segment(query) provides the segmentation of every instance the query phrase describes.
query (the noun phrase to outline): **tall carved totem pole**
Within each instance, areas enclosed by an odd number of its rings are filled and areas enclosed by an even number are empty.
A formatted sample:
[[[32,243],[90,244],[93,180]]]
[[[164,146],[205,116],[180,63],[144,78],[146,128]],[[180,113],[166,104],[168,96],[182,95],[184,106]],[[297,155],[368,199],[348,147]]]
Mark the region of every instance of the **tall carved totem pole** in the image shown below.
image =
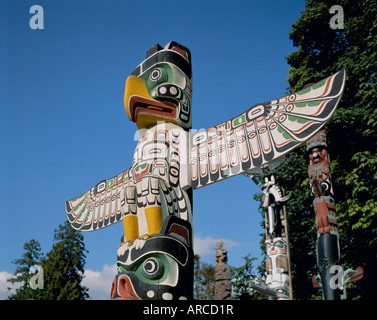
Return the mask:
[[[118,274],[114,280],[111,291],[111,299],[193,299],[192,190],[251,170],[251,172],[277,168],[289,152],[304,142],[324,126],[334,113],[344,87],[345,74],[344,70],[298,92],[269,102],[256,104],[240,115],[213,127],[194,133],[190,132],[192,117],[191,101],[192,95],[192,72],[190,50],[174,41],[163,47],[157,44],[147,51],[146,59],[140,63],[127,79],[124,96],[124,104],[127,116],[137,125],[141,137],[135,149],[133,160],[128,169],[110,179],[102,180],[91,189],[78,197],[66,202],[68,219],[74,229],[85,231],[94,231],[122,221],[125,231],[117,251]]]
[[[335,211],[335,205],[333,187],[331,179],[330,162],[329,156],[327,151],[326,130],[322,130],[313,137],[307,141],[307,151],[309,155],[309,161],[308,170],[315,214],[317,233],[317,265],[323,290],[324,299],[329,300],[340,300],[342,293],[338,287],[331,288],[330,284],[330,280],[334,273],[330,274],[331,268],[336,265],[340,265],[340,248],[339,243],[337,219]]]
[[[306,147],[309,158],[308,172],[309,176],[315,216],[317,233],[317,265],[319,273],[317,277],[313,276],[312,281],[315,287],[322,287],[323,291],[323,298],[326,300],[338,300],[345,299],[346,294],[345,287],[345,283],[356,281],[362,278],[364,272],[362,266],[354,270],[349,269],[344,272],[341,263],[341,258],[337,218],[335,208],[334,192],[330,167],[330,157],[328,151],[326,132],[324,128],[307,141]]]

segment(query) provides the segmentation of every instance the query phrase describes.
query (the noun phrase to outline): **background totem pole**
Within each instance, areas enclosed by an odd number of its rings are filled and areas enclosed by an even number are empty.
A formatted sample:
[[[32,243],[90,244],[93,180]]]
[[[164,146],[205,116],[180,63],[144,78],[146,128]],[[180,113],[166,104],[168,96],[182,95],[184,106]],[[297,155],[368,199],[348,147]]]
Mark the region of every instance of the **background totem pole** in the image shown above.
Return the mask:
[[[125,109],[129,119],[136,123],[141,137],[136,147],[132,164],[128,169],[110,179],[104,180],[82,195],[65,203],[69,221],[75,229],[86,231],[97,230],[122,221],[124,226],[124,233],[117,251],[118,274],[114,280],[111,292],[111,299],[192,299],[193,295],[192,190],[249,171],[256,174],[265,170],[274,170],[284,163],[284,156],[301,144],[323,127],[333,114],[340,99],[344,86],[345,74],[344,70],[298,92],[264,103],[256,104],[240,115],[213,127],[194,133],[190,132],[192,117],[191,107],[192,87],[191,54],[187,48],[175,42],[170,42],[164,48],[157,44],[147,51],[146,58],[127,79],[124,96]]]
[[[231,300],[231,270],[228,264],[227,250],[223,246],[223,241],[218,241],[217,246],[215,250],[215,255],[217,264],[215,268],[215,277],[216,283],[215,292],[215,296],[217,300]]]
[[[322,287],[323,291],[323,298],[326,300],[337,300],[344,299],[346,295],[345,286],[347,282],[355,281],[361,279],[363,275],[363,271],[362,267],[358,267],[356,271],[349,269],[344,272],[341,263],[340,247],[334,195],[330,165],[330,160],[327,143],[326,131],[323,129],[306,142],[307,151],[309,158],[308,170],[316,222],[317,236],[317,265],[319,273],[317,277],[313,276],[312,281],[315,287]]]
[[[264,193],[263,206],[265,213],[266,235],[266,249],[267,253],[266,266],[266,271],[267,275],[266,280],[266,285],[272,289],[279,293],[284,294],[285,299],[292,298],[291,286],[291,282],[288,235],[287,222],[285,203],[291,196],[291,194],[285,196],[285,192],[277,183],[276,185],[274,175],[266,178],[263,193]]]
[[[262,207],[265,213],[266,245],[266,279],[264,283],[261,279],[257,279],[249,283],[250,287],[268,295],[271,300],[277,299],[282,300],[292,299],[291,273],[288,234],[286,208],[285,203],[291,197],[291,193],[285,195],[285,190],[276,184],[274,175],[270,174],[265,176],[265,184],[260,183],[255,177],[251,176],[252,179],[263,192],[263,198]]]

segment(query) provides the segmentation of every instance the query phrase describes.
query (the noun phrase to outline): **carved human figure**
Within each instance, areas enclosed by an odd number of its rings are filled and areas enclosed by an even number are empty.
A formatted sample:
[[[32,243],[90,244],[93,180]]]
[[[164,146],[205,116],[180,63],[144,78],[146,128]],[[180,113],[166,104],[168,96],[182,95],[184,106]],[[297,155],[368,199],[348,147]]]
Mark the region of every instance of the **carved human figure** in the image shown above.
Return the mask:
[[[223,246],[223,241],[218,241],[217,246],[215,250],[215,255],[217,264],[215,268],[215,281],[216,279],[215,295],[217,300],[230,300],[231,296],[231,271],[230,267],[227,262],[228,261],[227,254],[227,250]]]

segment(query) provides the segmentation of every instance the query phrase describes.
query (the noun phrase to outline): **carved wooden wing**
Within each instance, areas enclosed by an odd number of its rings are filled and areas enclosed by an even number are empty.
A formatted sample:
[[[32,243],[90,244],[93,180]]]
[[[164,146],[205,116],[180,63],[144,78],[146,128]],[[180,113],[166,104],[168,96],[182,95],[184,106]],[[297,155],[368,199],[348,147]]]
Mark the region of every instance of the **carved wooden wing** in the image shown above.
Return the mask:
[[[94,187],[80,196],[66,202],[66,209],[68,220],[75,229],[82,231],[91,231],[103,228],[120,221],[123,217],[121,210],[122,203],[121,203],[124,198],[123,193],[130,180],[128,173],[128,169],[120,174],[110,179],[101,181]]]
[[[261,173],[261,168],[268,166],[272,169],[290,152],[308,139],[324,126],[334,113],[343,92],[345,81],[345,70],[343,69],[328,77],[297,92],[276,100],[255,105],[239,116],[215,126],[191,135],[190,156],[191,178],[192,188],[196,189],[229,177],[253,170],[257,173]]]

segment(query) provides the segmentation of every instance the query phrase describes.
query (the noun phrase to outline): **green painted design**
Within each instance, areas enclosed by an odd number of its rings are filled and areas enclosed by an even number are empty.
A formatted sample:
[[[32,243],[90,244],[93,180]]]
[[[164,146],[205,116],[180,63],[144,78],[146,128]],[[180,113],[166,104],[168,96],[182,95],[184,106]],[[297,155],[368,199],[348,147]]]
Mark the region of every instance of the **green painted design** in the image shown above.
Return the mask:
[[[338,232],[335,230],[330,230],[329,232],[331,233],[329,234],[338,235]]]
[[[307,87],[303,89],[302,89],[295,94],[299,95],[303,95],[311,91],[312,86],[308,86],[310,87]]]
[[[167,64],[165,63],[161,63],[163,64],[158,64],[149,69],[149,70],[140,76],[141,78],[145,80],[146,86],[149,93],[153,98],[152,91],[158,86],[164,83],[173,83],[173,71],[171,67]]]
[[[107,184],[106,188],[109,188],[113,186],[114,184],[114,180],[116,179],[113,178],[108,180],[107,179]]]
[[[124,173],[123,180],[124,181],[128,181],[129,179],[128,174]],[[123,174],[122,173],[122,175],[123,175]],[[120,176],[119,175],[119,177],[120,177]]]
[[[90,215],[88,214],[85,219],[83,224],[87,223],[88,220]]]
[[[86,210],[86,207],[84,206],[79,213],[76,219],[82,218],[81,217]],[[85,222],[87,220],[86,218]]]
[[[73,209],[74,211],[78,209],[84,202],[85,199],[84,199],[78,203]]]
[[[316,101],[302,102],[294,103],[294,104],[297,108],[301,108],[312,107],[317,106],[322,103],[323,100],[314,100]]]
[[[232,123],[233,127],[236,127],[246,123],[247,122],[246,117],[246,113],[245,113],[240,116],[234,119],[233,119]]]
[[[293,137],[283,128],[279,125],[277,127],[278,132],[281,133],[282,133],[283,137],[284,138],[288,140],[293,139]]]
[[[294,107],[300,108],[304,108],[308,105],[307,104],[306,102],[301,102],[293,104],[296,106]]]
[[[297,122],[303,124],[303,123],[307,123],[309,120],[299,117],[294,116],[292,115],[288,115],[288,120],[293,122]]]
[[[324,79],[312,85],[312,87],[313,89],[317,89],[323,86],[324,86],[327,81],[328,78]]]
[[[324,197],[326,200],[326,202],[335,206],[335,201],[333,197],[331,196],[324,196]]]
[[[224,122],[216,126],[216,129],[219,131],[225,131],[226,129],[226,123]]]
[[[303,95],[311,91],[311,90],[315,90],[325,85],[326,82],[328,78],[327,78],[320,81],[319,82],[307,87],[300,90],[295,94],[299,95]]]
[[[208,136],[207,140],[210,141],[211,141],[211,140],[216,138],[216,134],[212,134]]]
[[[143,163],[135,167],[135,171],[138,172],[140,170],[142,170],[146,168],[147,164],[148,163]]]
[[[141,282],[151,284],[157,284],[165,281],[169,273],[170,269],[169,262],[167,258],[164,254],[160,253],[152,253],[147,255],[138,261],[128,266],[123,265],[119,265],[121,272],[133,272],[138,278]],[[148,270],[153,271],[148,273]]]
[[[281,248],[281,249],[285,247],[285,245],[283,241],[275,241],[274,244],[275,247]]]

